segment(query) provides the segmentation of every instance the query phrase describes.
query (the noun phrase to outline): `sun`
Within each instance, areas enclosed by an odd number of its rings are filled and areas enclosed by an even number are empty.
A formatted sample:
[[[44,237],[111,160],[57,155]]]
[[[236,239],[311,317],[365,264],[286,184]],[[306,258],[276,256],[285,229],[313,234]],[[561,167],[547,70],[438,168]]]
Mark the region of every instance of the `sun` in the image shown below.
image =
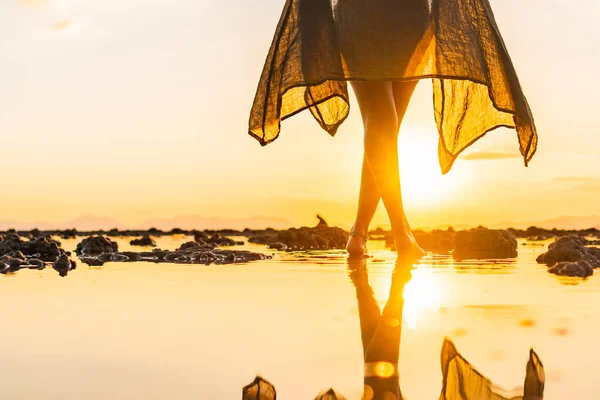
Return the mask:
[[[420,208],[448,201],[455,196],[462,184],[467,179],[465,171],[459,168],[454,168],[448,175],[442,175],[437,158],[437,137],[417,126],[407,125],[399,139],[399,153],[400,171],[403,199],[407,206],[413,208]]]

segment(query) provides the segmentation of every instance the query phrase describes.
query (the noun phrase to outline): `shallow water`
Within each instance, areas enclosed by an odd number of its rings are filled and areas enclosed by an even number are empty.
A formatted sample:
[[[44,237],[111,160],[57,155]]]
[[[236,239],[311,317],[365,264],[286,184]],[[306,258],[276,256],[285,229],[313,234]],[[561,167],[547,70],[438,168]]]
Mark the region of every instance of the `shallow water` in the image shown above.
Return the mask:
[[[342,252],[277,253],[273,259],[246,264],[210,266],[138,263],[107,263],[102,267],[91,267],[81,264],[64,279],[49,267],[43,271],[26,270],[0,278],[1,321],[0,362],[0,399],[241,399],[241,388],[259,374],[274,383],[282,400],[310,400],[321,390],[332,386],[350,399],[360,399],[363,386],[363,362],[355,289],[348,277],[346,258]],[[535,263],[535,258],[546,246],[520,242],[518,259],[495,262],[455,262],[448,256],[429,256],[418,264],[406,289],[401,349],[400,374],[403,394],[409,399],[436,400],[442,385],[439,358],[443,338],[451,337],[460,352],[485,375],[506,389],[523,384],[529,347],[535,348],[546,368],[546,399],[590,399],[599,397],[595,380],[600,352],[595,345],[598,335],[600,279],[596,276],[584,281],[557,278]],[[385,304],[396,256],[379,242],[372,242],[372,258],[367,261],[371,284],[380,303]],[[157,239],[160,248],[173,249],[189,238],[178,236]],[[64,249],[73,250],[79,240],[62,240]],[[268,252],[264,246],[250,244],[239,248]],[[128,250],[129,238],[118,239],[121,250]]]

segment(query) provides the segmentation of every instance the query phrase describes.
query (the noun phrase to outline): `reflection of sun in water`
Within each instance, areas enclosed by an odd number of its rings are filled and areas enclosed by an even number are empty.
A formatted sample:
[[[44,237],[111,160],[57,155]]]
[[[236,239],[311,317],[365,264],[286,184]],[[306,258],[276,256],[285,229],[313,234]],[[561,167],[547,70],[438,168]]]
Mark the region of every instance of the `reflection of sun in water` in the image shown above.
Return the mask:
[[[417,325],[417,321],[420,314],[427,310],[432,311],[439,311],[444,297],[443,288],[439,280],[431,271],[423,270],[413,271],[413,276],[411,280],[406,286],[404,290],[404,300],[405,300],[403,312],[404,319],[410,329],[416,329]]]

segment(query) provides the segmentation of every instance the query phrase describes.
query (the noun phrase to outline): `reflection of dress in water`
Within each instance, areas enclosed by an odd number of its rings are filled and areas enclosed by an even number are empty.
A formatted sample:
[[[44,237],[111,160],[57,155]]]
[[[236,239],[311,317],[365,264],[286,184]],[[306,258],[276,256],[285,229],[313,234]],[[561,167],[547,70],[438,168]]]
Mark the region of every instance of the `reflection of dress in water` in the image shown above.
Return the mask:
[[[363,260],[349,261],[350,275],[356,289],[365,367],[364,378],[364,391],[363,399],[376,400],[402,400],[402,396],[399,384],[399,368],[404,299],[404,290],[412,276],[412,263],[399,261],[393,273],[388,299],[385,306],[381,311],[368,280],[368,274]],[[459,354],[452,342],[446,339],[443,344],[441,357],[443,378],[440,400],[542,400],[545,381],[544,368],[536,353],[532,349],[526,369],[526,376],[523,388],[514,390],[510,393],[501,389],[482,375]]]
[[[398,261],[393,275],[388,298],[385,307],[381,311],[368,280],[368,276],[365,259],[349,259],[348,266],[351,279],[356,289],[364,362],[364,391],[363,400],[401,400],[398,365],[400,360],[400,348],[404,300],[403,293],[412,275],[412,262]],[[443,344],[441,357],[442,369],[442,389],[439,400],[539,400],[543,399],[544,383],[544,369],[536,353],[531,349],[527,366],[524,387],[519,390],[513,390],[511,394],[499,394],[500,389],[481,374],[460,355],[451,341],[446,339]],[[243,388],[242,400],[277,400],[275,386],[258,376],[253,382]],[[336,393],[332,388],[318,395],[314,400],[344,399],[341,395]]]
[[[397,81],[433,78],[434,112],[440,137],[438,154],[442,172],[448,172],[459,153],[486,133],[500,126],[516,128],[521,152],[527,165],[537,148],[537,135],[532,115],[513,66],[498,29],[488,0],[432,0],[430,9],[424,0],[287,0],[260,79],[249,122],[249,133],[265,146],[279,136],[281,121],[307,108],[322,127],[333,136],[349,113],[348,80]]]

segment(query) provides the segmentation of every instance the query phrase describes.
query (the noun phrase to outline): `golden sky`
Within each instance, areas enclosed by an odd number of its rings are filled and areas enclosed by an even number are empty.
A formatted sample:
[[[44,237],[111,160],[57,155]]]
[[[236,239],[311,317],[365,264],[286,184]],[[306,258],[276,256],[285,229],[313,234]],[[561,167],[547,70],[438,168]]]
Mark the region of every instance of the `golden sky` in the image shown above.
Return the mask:
[[[359,180],[362,128],[357,106],[353,99],[351,116],[332,140],[306,113],[284,122],[281,138],[264,148],[246,134],[249,110],[263,64],[284,0],[231,0],[226,2],[197,0],[7,0],[0,3],[0,50],[3,56],[0,103],[0,125],[4,174],[0,204],[0,221],[59,224],[84,215],[107,216],[129,227],[158,219],[180,216],[224,217],[234,219],[258,216],[281,218],[293,224],[313,223],[315,211],[344,226],[351,225]],[[598,199],[600,192],[600,130],[596,121],[600,99],[600,81],[593,76],[600,68],[600,6],[596,0],[560,1],[535,0],[491,0],[497,19],[535,117],[540,137],[539,149],[529,168],[523,168],[514,131],[502,129],[490,133],[460,158],[449,175],[442,177],[437,164],[437,134],[433,118],[430,82],[420,82],[401,132],[401,168],[407,212],[414,226],[469,225],[537,221],[562,215],[600,215]],[[387,224],[384,212],[379,212],[374,224]]]

